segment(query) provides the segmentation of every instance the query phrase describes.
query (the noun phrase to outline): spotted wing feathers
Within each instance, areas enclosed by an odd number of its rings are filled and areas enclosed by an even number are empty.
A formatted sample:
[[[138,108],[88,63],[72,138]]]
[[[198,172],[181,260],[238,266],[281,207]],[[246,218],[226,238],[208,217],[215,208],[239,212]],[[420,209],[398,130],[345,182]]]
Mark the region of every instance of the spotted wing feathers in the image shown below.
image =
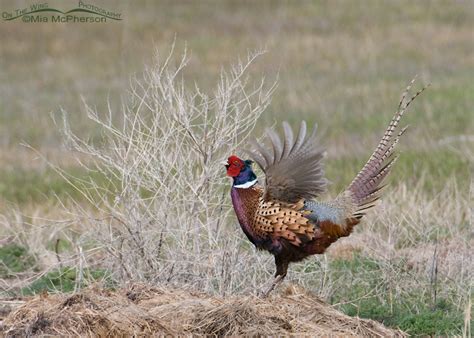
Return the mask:
[[[305,203],[301,200],[294,204],[271,201],[266,201],[261,197],[254,221],[254,228],[262,235],[270,235],[273,237],[279,237],[287,239],[293,245],[298,246],[312,240],[314,236],[314,227],[309,221],[307,216],[309,212],[303,209]]]

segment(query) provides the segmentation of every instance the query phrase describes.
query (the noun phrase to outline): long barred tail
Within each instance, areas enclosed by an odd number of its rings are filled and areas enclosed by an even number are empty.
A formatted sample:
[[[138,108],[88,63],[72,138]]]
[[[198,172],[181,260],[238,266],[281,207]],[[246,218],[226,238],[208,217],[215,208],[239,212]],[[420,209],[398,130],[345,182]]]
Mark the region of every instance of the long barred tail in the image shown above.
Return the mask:
[[[380,198],[382,188],[384,187],[383,182],[390,172],[397,158],[395,150],[400,138],[408,127],[399,128],[399,122],[409,106],[427,87],[425,87],[420,90],[408,100],[406,100],[409,92],[415,80],[414,78],[405,90],[399,103],[398,108],[376,149],[362,169],[357,175],[346,190],[350,195],[355,206],[353,217],[359,219],[365,215],[365,211],[374,206],[374,202]]]
[[[318,239],[304,249],[312,254],[317,253],[323,253],[337,238],[348,236],[359,222],[367,210],[374,206],[376,201],[380,198],[384,180],[389,174],[397,158],[395,151],[397,145],[406,128],[399,128],[399,122],[409,106],[427,87],[424,87],[408,100],[407,96],[414,82],[413,79],[404,92],[401,99],[396,112],[375,150],[367,162],[348,187],[332,201],[322,202],[313,200],[305,201],[305,208],[312,213],[305,216],[317,224],[315,235]]]

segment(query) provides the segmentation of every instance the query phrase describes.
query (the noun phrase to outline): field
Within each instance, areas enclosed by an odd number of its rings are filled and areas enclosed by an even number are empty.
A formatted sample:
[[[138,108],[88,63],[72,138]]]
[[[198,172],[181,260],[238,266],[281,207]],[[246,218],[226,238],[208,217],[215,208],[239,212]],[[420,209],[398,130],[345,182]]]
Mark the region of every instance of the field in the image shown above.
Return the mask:
[[[318,124],[322,143],[327,150],[326,173],[331,183],[327,199],[346,187],[373,151],[410,80],[417,76],[412,92],[430,85],[411,105],[402,123],[410,125],[400,143],[400,155],[382,200],[349,237],[336,242],[326,254],[292,265],[284,285],[299,285],[346,315],[371,319],[413,335],[471,335],[474,269],[473,238],[474,158],[474,7],[470,1],[336,1],[271,1],[245,2],[97,1],[95,5],[121,12],[124,20],[97,24],[29,23],[0,20],[0,304],[46,292],[77,292],[89,286],[111,290],[120,289],[131,283],[203,293],[216,298],[253,297],[273,273],[273,257],[251,247],[239,227],[231,207],[228,180],[220,162],[233,151],[240,154],[247,137],[286,120],[295,126],[301,119]],[[2,1],[0,12],[30,5],[24,1]],[[75,7],[75,3],[48,1],[49,7]],[[230,330],[203,333],[250,333]],[[10,311],[5,305],[0,312],[3,317]]]

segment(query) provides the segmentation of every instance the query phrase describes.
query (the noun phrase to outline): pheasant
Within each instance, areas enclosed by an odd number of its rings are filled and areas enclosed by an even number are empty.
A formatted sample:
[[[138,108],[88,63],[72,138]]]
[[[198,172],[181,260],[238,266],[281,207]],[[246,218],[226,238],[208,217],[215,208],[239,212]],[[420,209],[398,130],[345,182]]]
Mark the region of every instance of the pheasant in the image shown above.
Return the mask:
[[[266,131],[271,147],[267,148],[255,140],[250,141],[252,148],[244,151],[252,158],[244,160],[234,155],[230,156],[225,164],[227,173],[233,180],[231,191],[231,197],[235,213],[242,229],[249,240],[260,250],[266,250],[274,255],[276,268],[275,278],[268,289],[263,295],[267,296],[285,277],[290,263],[300,261],[312,255],[323,254],[328,247],[340,238],[349,236],[354,227],[381,196],[381,192],[386,178],[389,174],[397,158],[395,150],[400,138],[407,128],[399,128],[400,120],[412,101],[424,91],[424,87],[407,101],[407,96],[413,81],[402,96],[397,110],[375,150],[369,159],[347,188],[334,199],[326,202],[315,200],[326,188],[327,182],[325,178],[322,164],[325,151],[316,144],[317,124],[313,129],[311,134],[308,138],[306,123],[302,121],[296,137],[288,123],[283,121],[283,139],[271,129]],[[252,166],[255,161],[265,175],[265,186],[260,185]]]

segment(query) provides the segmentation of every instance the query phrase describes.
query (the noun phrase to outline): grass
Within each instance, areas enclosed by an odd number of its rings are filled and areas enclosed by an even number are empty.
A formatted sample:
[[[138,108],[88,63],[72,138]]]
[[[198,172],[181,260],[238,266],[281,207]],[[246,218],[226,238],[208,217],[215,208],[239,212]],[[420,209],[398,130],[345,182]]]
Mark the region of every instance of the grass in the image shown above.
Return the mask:
[[[272,73],[280,70],[280,94],[275,97],[266,117],[266,121],[283,118],[290,112],[300,117],[315,119],[331,130],[346,130],[357,125],[356,132],[366,130],[367,126],[359,127],[359,121],[373,121],[373,117],[393,110],[401,88],[417,73],[433,85],[422,105],[432,103],[438,117],[457,115],[449,123],[468,118],[467,109],[472,98],[472,85],[468,70],[473,66],[469,50],[473,12],[466,4],[443,1],[434,6],[422,2],[414,4],[402,1],[395,5],[372,3],[369,16],[366,6],[325,2],[294,5],[261,3],[251,7],[226,3],[216,7],[209,3],[167,5],[164,11],[150,5],[138,4],[131,9],[125,25],[114,23],[100,27],[85,27],[79,32],[56,30],[47,25],[34,27],[14,22],[0,24],[8,33],[3,38],[2,58],[9,64],[0,73],[1,78],[10,80],[3,84],[3,94],[13,93],[17,99],[1,100],[0,115],[3,131],[12,136],[5,143],[13,147],[21,140],[42,145],[58,142],[59,138],[50,127],[49,112],[56,112],[61,107],[68,107],[77,128],[88,134],[91,126],[80,117],[82,95],[100,110],[106,108],[105,99],[109,95],[113,105],[120,108],[120,93],[127,86],[129,74],[141,71],[156,46],[162,50],[177,33],[180,47],[185,42],[194,55],[189,71],[190,77],[209,86],[214,82],[221,64],[228,64],[238,54],[265,45],[270,50],[265,60],[257,65],[257,70]],[[82,40],[82,34],[96,37],[89,49],[73,52]],[[455,126],[467,131],[473,122]],[[34,49],[39,57],[33,59],[28,51]],[[16,41],[26,41],[23,46],[15,46]],[[342,127],[341,118],[351,121]],[[336,135],[330,135],[329,145]],[[190,16],[191,20],[177,19]],[[109,83],[105,88],[101,81]]]
[[[66,293],[86,287],[91,284],[100,282],[105,288],[113,288],[116,284],[112,279],[109,272],[103,269],[93,269],[87,268],[82,271],[82,275],[81,277],[79,271],[74,267],[63,267],[49,272],[29,285],[21,289],[20,293],[23,295],[31,295],[40,294],[45,292],[54,293]]]
[[[53,169],[48,169],[41,171],[22,168],[14,168],[16,169],[0,170],[0,195],[3,200],[11,203],[23,205],[38,203],[45,203],[50,200],[57,199],[63,200],[69,198],[81,199],[81,194],[57,173]],[[101,174],[87,171],[80,167],[75,168],[68,168],[67,173],[83,180],[93,180],[96,182],[106,182]]]
[[[183,333],[202,336],[269,336],[277,332],[281,335],[312,335],[325,336],[333,334],[367,336],[373,335],[384,336],[404,336],[402,332],[386,328],[382,324],[358,318],[350,319],[327,304],[320,302],[314,295],[302,293],[299,288],[288,288],[283,295],[264,299],[259,299],[249,295],[235,295],[225,298],[177,288],[152,287],[144,284],[130,284],[125,287],[113,291],[92,287],[73,294],[58,294],[34,298],[3,321],[3,329],[9,334],[19,336],[32,335],[92,336],[99,332],[106,332],[111,336],[120,336],[177,335]]]
[[[433,308],[427,307],[424,299],[418,299],[414,296],[411,300],[411,304],[392,304],[390,305],[382,303],[377,299],[371,299],[358,302],[353,305],[341,306],[342,311],[351,316],[356,316],[373,319],[383,323],[389,327],[397,327],[406,332],[412,335],[430,336],[436,336],[461,333],[464,325],[464,314],[457,310],[442,306]],[[441,300],[439,304],[445,304],[445,300]]]
[[[420,188],[425,189],[428,193],[433,194],[441,190],[445,187],[448,178],[455,176],[458,183],[461,187],[468,187],[470,183],[470,168],[468,160],[449,149],[430,149],[425,151],[407,150],[401,152],[393,172],[390,182],[394,185],[404,182],[415,185],[420,181],[424,183]],[[348,156],[337,159],[328,159],[326,167],[327,177],[334,183],[330,188],[333,193],[337,193],[341,191],[350,183],[354,176],[362,167],[370,155],[370,151],[364,156],[350,157]]]
[[[322,289],[320,295],[338,305],[345,313],[376,319],[419,335],[459,335],[470,286],[462,264],[473,257],[462,250],[472,243],[468,204],[472,194],[472,154],[468,154],[472,141],[463,141],[461,136],[471,136],[474,129],[472,110],[474,100],[472,42],[474,11],[468,2],[439,1],[435,4],[421,1],[381,2],[374,0],[364,4],[340,0],[336,1],[279,2],[261,1],[251,5],[228,1],[218,3],[203,1],[198,3],[140,2],[114,4],[126,19],[121,23],[82,26],[70,31],[66,26],[1,21],[0,80],[0,209],[5,214],[1,221],[11,226],[0,229],[1,237],[19,236],[24,244],[0,247],[3,265],[9,267],[0,278],[10,279],[29,272],[34,264],[46,269],[54,256],[55,235],[61,234],[60,252],[74,263],[79,246],[105,264],[106,260],[91,248],[91,238],[85,238],[91,226],[85,219],[64,213],[63,207],[73,199],[79,202],[77,208],[86,208],[81,195],[50,169],[35,164],[35,153],[26,151],[19,143],[27,143],[43,152],[63,154],[62,137],[50,118],[50,112],[58,118],[61,108],[67,109],[71,126],[78,135],[101,146],[101,130],[86,118],[81,95],[104,116],[108,97],[113,111],[119,111],[132,74],[140,74],[156,49],[163,53],[177,35],[177,51],[186,44],[192,55],[184,75],[190,88],[199,82],[200,89],[211,93],[222,65],[226,66],[238,56],[263,46],[269,51],[254,64],[253,75],[279,75],[279,84],[270,104],[258,122],[254,134],[258,135],[266,126],[285,120],[295,125],[302,119],[318,122],[328,154],[326,169],[332,196],[344,188],[366,161],[396,106],[401,91],[415,74],[419,74],[419,85],[431,83],[431,87],[414,103],[405,119],[410,128],[401,142],[402,152],[392,176],[385,204],[347,239],[351,243],[365,243],[365,249],[351,248],[362,255],[350,260],[328,260],[332,286]],[[252,258],[254,267],[239,265],[240,271],[262,271],[250,284],[265,277],[272,270],[270,257],[253,252],[245,242],[236,256],[229,254],[232,240],[242,235],[236,228],[221,246],[226,253],[200,263],[207,269],[222,263],[230,265]],[[438,285],[440,295],[435,302],[431,291],[426,291],[432,248],[435,244],[444,247],[450,260],[441,264],[443,282]],[[70,290],[76,285],[75,272],[53,269],[31,290]],[[306,285],[318,291],[318,281],[324,281],[325,262],[321,259],[313,270],[314,260],[304,263],[306,277],[300,277],[298,267],[292,271]],[[408,257],[425,259],[412,278],[398,265],[383,259],[382,254],[390,252],[403,261],[406,250],[413,250]],[[66,171],[80,179],[106,185],[109,179],[102,174],[91,173],[66,161]],[[403,276],[387,288],[387,274],[394,269]],[[214,285],[222,285],[222,279],[233,277],[223,272],[212,276]],[[190,270],[180,280],[206,278]],[[150,198],[158,189],[142,190],[138,194]],[[201,233],[202,237],[214,245],[212,233]],[[18,1],[7,1],[2,6],[15,9]],[[375,296],[358,299],[375,289],[381,292]],[[235,219],[231,217],[226,229],[234,229]],[[151,242],[158,242],[160,236],[149,236]],[[390,297],[403,289],[396,300]],[[334,250],[344,252],[342,244]],[[183,241],[189,248],[196,244]],[[35,262],[28,252],[35,252]],[[84,36],[90,37],[84,46]]]
[[[13,277],[17,274],[23,272],[33,269],[36,265],[37,261],[34,256],[29,253],[27,248],[14,243],[0,247],[0,278],[9,278]]]
[[[440,149],[434,149],[423,151],[416,151],[408,149],[402,152],[397,162],[391,182],[395,185],[402,182],[409,182],[416,184],[420,177],[429,176],[431,180],[423,180],[423,188],[432,194],[444,187],[446,178],[456,176],[458,184],[462,186],[469,186],[470,172],[468,160],[448,148],[444,147]],[[10,203],[22,205],[30,205],[36,203],[44,203],[52,199],[65,199],[70,198],[81,199],[82,195],[56,172],[51,169],[38,170],[25,168],[17,168],[13,169],[0,170],[0,198]],[[368,158],[370,151],[363,155],[350,157],[346,156],[339,158],[329,158],[326,163],[327,177],[333,182],[329,189],[332,195],[336,194],[347,186]],[[85,181],[93,181],[102,186],[106,185],[108,181],[102,173],[88,171],[81,167],[71,167],[66,170],[68,174]]]
[[[397,286],[384,279],[384,263],[359,255],[355,255],[354,259],[348,260],[337,259],[331,262],[331,268],[334,272],[334,278],[347,278],[348,273],[355,282],[361,278],[371,282],[367,284],[351,283],[346,287],[338,290],[332,295],[332,303],[343,303],[337,306],[348,315],[374,319],[381,322],[390,327],[397,327],[412,335],[441,335],[461,333],[464,325],[464,313],[455,307],[448,298],[439,298],[435,300],[433,292],[419,292],[422,290],[413,290],[408,294],[402,297],[395,295]],[[406,265],[407,261],[391,262],[395,265]],[[409,271],[405,270],[406,276],[397,278],[412,278]],[[433,286],[427,281],[427,290],[432,290]]]

